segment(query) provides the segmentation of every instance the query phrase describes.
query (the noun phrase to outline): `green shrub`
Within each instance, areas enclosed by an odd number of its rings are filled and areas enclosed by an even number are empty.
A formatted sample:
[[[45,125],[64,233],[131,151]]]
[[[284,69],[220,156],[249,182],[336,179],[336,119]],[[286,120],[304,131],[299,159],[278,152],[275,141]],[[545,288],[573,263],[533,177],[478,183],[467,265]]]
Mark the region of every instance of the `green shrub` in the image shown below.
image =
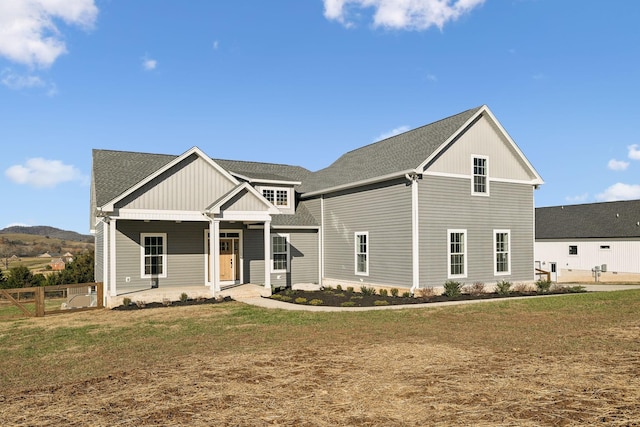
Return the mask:
[[[324,285],[323,290],[328,291],[332,291],[333,289],[333,287],[329,285],[326,286],[325,287]]]
[[[380,289],[379,294],[380,296],[387,297],[388,295],[388,290],[386,289]]]
[[[445,282],[444,287],[444,293],[446,296],[451,298],[460,296],[461,295],[462,285],[461,283],[453,280],[449,280]]]
[[[375,306],[384,306],[389,305],[389,302],[385,300],[375,300],[374,303]]]
[[[307,299],[303,297],[299,297],[295,299],[295,303],[300,304],[305,304],[307,303]]]
[[[399,293],[399,289],[397,288],[393,288],[390,290],[391,296],[396,297],[398,297]]]
[[[339,292],[341,293],[335,293],[334,296],[337,297],[345,297],[345,293],[343,292]]]
[[[341,303],[341,307],[354,307],[356,305],[355,302],[351,301],[345,301]]]
[[[348,293],[352,293],[354,292],[354,288],[351,286],[350,286],[346,288],[346,290]]]
[[[278,294],[274,294],[269,298],[276,300],[282,300],[283,296],[284,295]]]
[[[355,300],[359,300],[363,299],[363,296],[361,295],[352,295],[350,298],[350,299]]]
[[[309,304],[315,306],[322,305],[323,303],[323,301],[319,299],[313,299],[309,301]]]
[[[576,285],[576,286],[567,287],[567,292],[572,293],[579,293],[586,292],[586,290],[585,286]]]
[[[372,287],[362,286],[360,288],[360,292],[365,296],[371,296],[376,294],[376,290]]]
[[[541,279],[536,282],[536,286],[538,290],[538,292],[542,293],[546,293],[550,290],[552,282],[548,280],[543,280]]]
[[[129,306],[131,304],[132,300],[130,298],[126,297],[124,298],[123,299],[122,304],[125,306]]]
[[[511,282],[504,280],[497,282],[495,288],[497,294],[502,295],[507,295],[512,292],[511,291],[511,286],[512,286]]]
[[[286,302],[291,302],[293,298],[292,297],[287,295],[283,295],[282,297],[281,295],[281,301]]]
[[[336,291],[341,291],[343,290],[341,285],[339,283],[336,287]]]
[[[182,302],[186,302],[188,300],[188,296],[185,292],[181,293],[180,297],[180,301]]]
[[[402,293],[402,297],[405,298],[409,298],[411,297],[411,293],[408,291],[406,291]]]

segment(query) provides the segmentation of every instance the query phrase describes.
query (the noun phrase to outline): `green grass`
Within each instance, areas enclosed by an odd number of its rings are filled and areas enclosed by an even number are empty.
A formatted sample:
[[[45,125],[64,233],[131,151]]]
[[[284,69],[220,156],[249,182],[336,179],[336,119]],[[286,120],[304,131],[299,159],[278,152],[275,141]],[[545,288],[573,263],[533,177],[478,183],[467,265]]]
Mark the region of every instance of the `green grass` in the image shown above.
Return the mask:
[[[202,354],[255,353],[295,346],[370,345],[380,342],[421,342],[438,343],[465,348],[481,347],[496,351],[509,351],[513,348],[523,348],[532,355],[576,352],[586,348],[597,348],[614,352],[624,346],[639,346],[634,342],[617,342],[599,333],[606,328],[637,324],[640,310],[640,290],[567,295],[555,297],[536,298],[434,308],[353,312],[318,312],[270,310],[234,302],[186,308],[161,308],[134,312],[102,311],[71,314],[34,319],[0,319],[0,387],[30,387],[109,374],[112,369],[134,369],[156,363],[165,363],[173,358]]]

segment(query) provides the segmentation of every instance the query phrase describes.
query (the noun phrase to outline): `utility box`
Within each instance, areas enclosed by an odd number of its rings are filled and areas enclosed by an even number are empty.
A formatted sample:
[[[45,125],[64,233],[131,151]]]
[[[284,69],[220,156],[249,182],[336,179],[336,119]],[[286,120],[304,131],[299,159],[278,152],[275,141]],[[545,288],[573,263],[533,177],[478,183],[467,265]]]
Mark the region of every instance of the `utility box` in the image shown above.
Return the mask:
[[[602,264],[601,267],[601,272],[607,272],[607,264]]]

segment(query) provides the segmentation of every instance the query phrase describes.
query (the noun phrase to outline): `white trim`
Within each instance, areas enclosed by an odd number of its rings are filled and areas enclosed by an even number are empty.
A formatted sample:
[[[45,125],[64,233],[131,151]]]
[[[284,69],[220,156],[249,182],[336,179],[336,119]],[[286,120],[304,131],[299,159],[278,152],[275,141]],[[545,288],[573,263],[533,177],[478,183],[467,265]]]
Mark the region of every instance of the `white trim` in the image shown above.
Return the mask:
[[[141,274],[140,278],[144,279],[157,277],[158,278],[167,278],[167,271],[168,267],[167,262],[168,258],[167,253],[167,233],[158,233],[146,232],[144,233],[140,233],[140,251],[141,257],[140,261],[141,271],[140,269]],[[145,243],[144,241],[146,237],[162,237],[162,248],[163,252],[161,256],[162,260],[162,273],[158,275],[150,274],[145,274]]]
[[[259,191],[260,195],[272,205],[279,209],[290,209],[292,206],[291,202],[292,196],[292,188],[290,187],[259,186]],[[277,193],[278,191],[286,193],[286,198],[287,203],[282,205],[277,204]],[[274,199],[272,203],[264,194],[265,189],[267,191],[273,191],[273,197]]]
[[[494,269],[494,276],[505,276],[511,274],[512,248],[511,241],[511,229],[493,229],[493,251],[494,255],[493,259]],[[497,258],[498,254],[497,247],[497,234],[507,234],[507,249],[506,253],[508,258],[507,259],[507,271],[503,272],[497,272]]]
[[[271,221],[265,221],[264,226],[263,236],[264,250],[264,288],[270,292],[271,292],[271,243]]]
[[[175,221],[197,221],[199,222],[208,220],[203,217],[202,212],[198,211],[170,210],[135,209],[134,209],[124,208],[118,210],[117,215],[112,215],[119,219],[136,220]]]
[[[224,211],[221,215],[217,215],[215,218],[219,220],[228,221],[258,221],[262,222],[266,221],[271,220],[271,216],[268,212],[252,211]]]
[[[239,237],[223,237],[226,239],[231,239],[238,242],[238,263],[234,267],[234,278],[235,276],[235,271],[239,268],[239,280],[227,281],[222,281],[219,283],[224,285],[229,284],[233,284],[244,283],[244,271],[243,266],[244,264],[243,229],[226,229],[218,229],[218,246],[220,239],[220,234],[225,233],[238,233]],[[211,233],[210,229],[204,229],[204,241],[205,251],[204,255],[205,273],[205,281],[209,287],[212,281],[208,278],[214,277],[209,274],[208,258],[209,259],[210,250],[209,246],[211,245],[210,237]]]
[[[419,196],[418,181],[417,177],[410,177],[411,179],[412,203],[412,282],[411,291],[412,293],[419,288],[420,278],[420,255],[419,234]]]
[[[271,251],[270,252],[271,255],[270,260],[271,267],[270,272],[273,273],[290,273],[290,234],[286,233],[271,233],[270,236]],[[286,243],[286,269],[275,269],[274,260],[273,241],[274,237],[280,237],[285,239]]]
[[[110,212],[114,210],[114,205],[119,201],[131,194],[156,178],[166,171],[174,167],[193,154],[197,155],[220,173],[226,178],[230,180],[234,185],[238,185],[239,181],[223,168],[216,163],[201,150],[195,146],[190,149],[150,175],[146,178],[142,180],[101,207],[101,210]]]
[[[470,179],[471,189],[471,195],[474,196],[489,197],[490,195],[489,165],[489,156],[483,155],[471,154],[471,169],[470,173],[471,181]],[[479,176],[483,176],[485,180],[485,192],[479,192],[475,191],[475,176],[476,178],[475,169],[475,159],[481,159],[485,160],[485,165],[484,167],[485,171],[485,175],[477,175]]]
[[[103,257],[102,264],[103,275],[102,279],[103,283],[103,291],[104,303],[106,307],[106,299],[108,295],[107,290],[110,284],[109,279],[110,279],[109,264],[110,266],[109,259],[110,255],[109,250],[109,223],[103,218],[101,218],[99,224],[102,230],[102,251]]]
[[[274,180],[255,178],[251,178],[235,172],[231,171],[230,172],[234,177],[239,178],[250,183],[258,183],[286,185],[300,185],[301,181]]]
[[[319,241],[320,248],[319,253],[320,263],[319,270],[319,284],[322,285],[323,283],[325,268],[325,250],[324,252],[325,235],[324,231],[325,229],[324,206],[324,195],[320,195],[320,211],[321,221]]]
[[[448,279],[465,278],[468,276],[468,260],[467,229],[447,229],[447,260],[446,264],[447,268],[447,275]],[[464,274],[451,274],[451,235],[455,233],[463,233],[463,253],[462,251],[463,259],[463,264]]]
[[[245,182],[238,185],[207,208],[205,212],[212,214],[220,214],[221,212],[221,207],[241,191],[245,190],[257,197],[260,202],[264,204],[267,209],[264,211],[250,211],[254,212],[277,214],[280,211],[266,199],[252,186]],[[241,211],[225,211],[221,214],[224,215],[228,212],[243,212]]]
[[[469,175],[452,173],[432,171],[426,171],[422,173],[425,176],[431,176],[452,178],[456,178],[470,180],[473,178]],[[533,185],[537,185],[534,180],[520,180],[516,179],[502,178],[493,177],[488,179],[489,182],[499,182],[520,184]]]
[[[302,198],[308,198],[313,196],[325,194],[357,187],[373,184],[386,181],[397,178],[403,178],[406,174],[419,173],[423,173],[417,169],[409,169],[406,170],[372,178],[336,186],[310,192],[304,193],[299,196]]]
[[[319,230],[320,226],[299,226],[277,225],[273,225],[272,224],[271,229],[294,230]],[[246,229],[263,229],[265,225],[253,224],[248,224]]]
[[[370,250],[370,243],[368,230],[364,232],[354,232],[354,274],[358,276],[369,276]],[[362,272],[358,272],[358,255],[364,254],[366,258],[366,271]],[[358,240],[358,236],[365,236],[365,242],[366,252],[360,252],[359,247]]]
[[[117,296],[116,275],[116,236],[117,230],[116,225],[117,219],[111,218],[109,222],[108,232],[109,244],[109,266],[110,294],[112,296]]]

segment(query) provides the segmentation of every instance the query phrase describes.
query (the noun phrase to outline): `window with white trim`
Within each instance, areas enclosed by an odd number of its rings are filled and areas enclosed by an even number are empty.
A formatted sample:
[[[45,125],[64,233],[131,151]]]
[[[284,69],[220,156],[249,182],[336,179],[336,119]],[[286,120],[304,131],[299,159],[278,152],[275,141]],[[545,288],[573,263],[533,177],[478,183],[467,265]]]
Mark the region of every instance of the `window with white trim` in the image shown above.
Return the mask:
[[[271,187],[269,188],[262,188],[262,195],[270,202],[276,206],[285,208],[289,206],[289,199],[290,189],[284,188]]]
[[[462,278],[467,277],[466,234],[467,236],[466,230],[448,230],[448,278]]]
[[[578,249],[577,245],[569,245],[569,255],[578,255]]]
[[[489,195],[488,178],[488,158],[481,156],[474,156],[472,159],[472,174],[473,178],[472,185],[472,194],[481,195]]]
[[[510,274],[510,263],[511,259],[510,254],[510,249],[511,245],[510,240],[510,230],[494,230],[494,272],[495,275],[505,275]]]
[[[166,233],[141,233],[140,237],[141,245],[141,278],[148,278],[157,277],[164,278],[167,276],[167,250],[166,252],[167,237]]]
[[[272,260],[272,267],[271,271],[274,273],[284,273],[289,271],[290,248],[289,241],[289,234],[272,234],[271,238]]]
[[[354,232],[355,240],[355,274],[358,275],[369,276],[369,245],[368,232]]]

